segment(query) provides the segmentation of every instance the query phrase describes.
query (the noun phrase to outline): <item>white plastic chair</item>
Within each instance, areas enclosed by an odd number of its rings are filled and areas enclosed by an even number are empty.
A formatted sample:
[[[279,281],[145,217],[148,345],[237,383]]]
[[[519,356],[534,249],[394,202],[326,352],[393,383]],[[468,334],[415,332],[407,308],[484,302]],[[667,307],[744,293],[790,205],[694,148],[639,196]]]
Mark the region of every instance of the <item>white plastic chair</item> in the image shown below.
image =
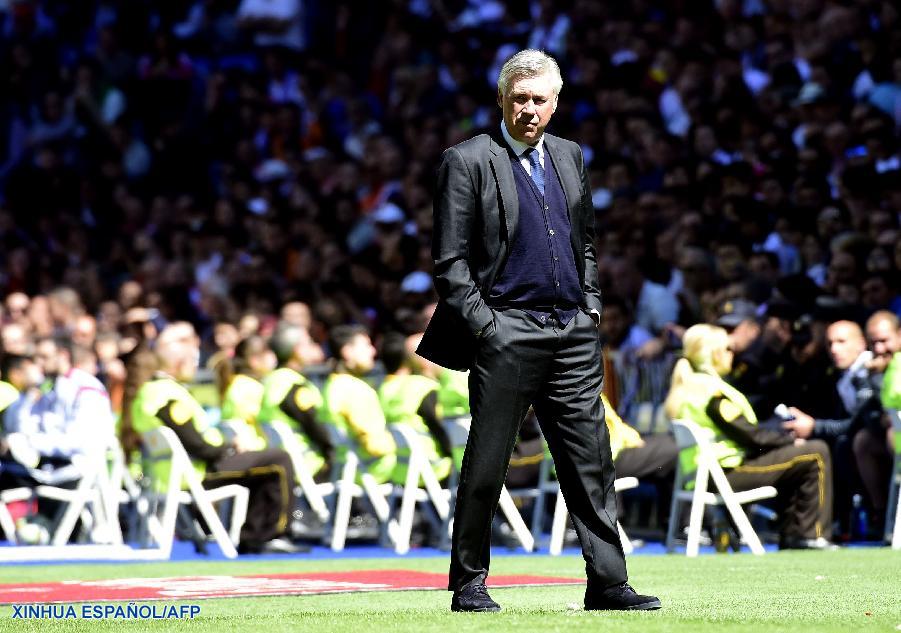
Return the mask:
[[[901,489],[901,449],[896,444],[901,441],[901,412],[895,409],[887,409],[889,415],[896,445],[894,453],[889,489],[888,501],[886,509],[885,540],[890,541],[892,549],[901,550],[901,499],[899,493]]]
[[[9,510],[7,504],[12,502],[23,501],[30,499],[34,496],[34,490],[26,487],[0,490],[0,527],[7,541],[12,544],[17,544],[17,536],[15,523]]]
[[[102,456],[99,451],[93,455],[75,455],[71,463],[49,471],[35,468],[24,468],[27,475],[37,483],[31,490],[34,497],[52,499],[65,504],[57,516],[52,531],[51,546],[63,546],[67,544],[80,517],[82,523],[82,527],[92,540],[101,540],[109,543],[114,524],[118,529],[117,516],[114,520],[109,517],[102,496],[102,492],[108,480],[108,474],[105,469]]]
[[[145,457],[151,460],[169,460],[171,465],[162,496],[162,518],[157,526],[152,522],[149,527],[162,552],[162,558],[169,558],[173,545],[177,513],[179,504],[195,504],[223,553],[228,559],[237,557],[236,545],[239,539],[241,528],[246,518],[249,493],[247,487],[231,484],[207,490],[202,485],[201,480],[183,446],[173,430],[166,427],[159,427],[142,434]],[[233,499],[230,528],[227,532],[212,504],[226,499]],[[188,490],[181,489],[184,484]]]
[[[525,550],[529,552],[533,551],[535,547],[535,538],[526,524],[506,486],[502,486],[498,505],[508,522],[514,534],[520,542]],[[444,427],[453,446],[465,446],[467,441],[471,422],[471,418],[453,418],[444,421]],[[447,523],[447,534],[451,535],[453,518],[451,514]],[[452,496],[456,494],[455,489]]]
[[[101,449],[92,455],[75,455],[71,463],[52,470],[32,468],[17,464],[13,467],[21,469],[22,474],[35,481],[37,485],[7,490],[0,493],[0,526],[10,542],[16,543],[15,527],[6,507],[7,502],[39,498],[53,499],[64,504],[52,527],[51,546],[60,547],[68,543],[77,523],[81,519],[83,529],[90,541],[96,543],[122,545],[122,536],[118,521],[118,511],[112,511],[108,500],[112,495],[110,478]]]
[[[726,506],[741,537],[755,555],[762,555],[766,552],[741,505],[777,496],[777,489],[771,486],[764,486],[740,492],[734,492],[727,479],[725,474],[711,449],[711,433],[690,420],[673,420],[673,427],[677,444],[681,450],[697,445],[697,470],[693,473],[683,473],[680,459],[677,470],[666,542],[667,551],[673,551],[680,514],[680,504],[691,503],[686,556],[697,557],[705,506]],[[711,478],[719,494],[708,492],[708,485]],[[685,490],[686,484],[693,479],[694,490]]]
[[[442,488],[429,460],[421,446],[416,431],[402,424],[394,424],[389,427],[398,449],[405,448],[409,455],[405,482],[403,487],[394,486],[393,496],[401,496],[398,525],[397,539],[394,544],[396,553],[405,555],[409,550],[415,508],[417,503],[428,503],[434,508],[442,525],[450,518],[450,492]],[[424,487],[420,487],[421,480]]]
[[[352,502],[353,498],[364,498],[368,500],[380,524],[384,527],[393,546],[397,547],[400,537],[400,527],[397,521],[391,517],[391,509],[387,498],[395,491],[392,482],[379,484],[372,475],[364,471],[359,474],[360,484],[355,483],[362,461],[349,437],[342,431],[333,425],[326,425],[334,447],[341,450],[336,450],[336,460],[339,453],[344,452],[343,463],[336,461],[332,469],[332,484],[335,490],[334,501],[334,510],[331,515],[330,528],[330,546],[333,551],[342,551],[345,546]]]
[[[324,499],[335,493],[335,486],[331,483],[325,483],[317,484],[314,480],[314,473],[311,473],[304,460],[303,448],[291,428],[284,422],[277,420],[265,422],[261,425],[267,437],[270,446],[278,447],[286,451],[291,459],[297,481],[304,497],[312,510],[323,523],[327,523],[332,516]]]
[[[549,554],[556,556],[561,554],[565,535],[565,528],[568,512],[564,497],[558,486],[549,550]],[[636,477],[624,477],[614,480],[614,490],[618,492],[636,487],[640,484]],[[618,520],[617,527],[624,554],[631,554],[634,549],[630,540]]]

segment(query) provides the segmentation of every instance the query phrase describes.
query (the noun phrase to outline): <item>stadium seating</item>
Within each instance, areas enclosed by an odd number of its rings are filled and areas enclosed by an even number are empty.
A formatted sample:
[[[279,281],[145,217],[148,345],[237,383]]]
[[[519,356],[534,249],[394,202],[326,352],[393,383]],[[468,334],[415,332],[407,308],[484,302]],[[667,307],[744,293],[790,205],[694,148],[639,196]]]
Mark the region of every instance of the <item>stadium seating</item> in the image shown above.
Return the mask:
[[[343,462],[336,461],[332,465],[332,473],[331,482],[335,491],[331,515],[329,540],[332,551],[343,551],[346,542],[348,525],[351,517],[351,505],[354,498],[367,499],[380,524],[385,531],[390,542],[396,547],[400,538],[398,521],[391,516],[391,510],[388,498],[393,492],[394,485],[390,483],[378,484],[370,474],[359,471],[362,461],[354,449],[348,436],[333,425],[326,425],[333,445],[346,447],[343,457]]]
[[[7,504],[17,502],[29,500],[33,496],[34,492],[31,488],[23,487],[18,488],[13,488],[0,491],[0,529],[3,533],[6,540],[14,545],[18,542],[15,523],[9,510]]]
[[[414,513],[417,503],[423,504],[434,509],[437,515],[436,523],[444,525],[451,513],[449,501],[451,496],[449,491],[442,488],[425,453],[422,449],[413,430],[401,424],[394,424],[389,427],[398,449],[405,448],[409,453],[409,458],[405,483],[402,487],[396,485],[392,494],[394,498],[400,497],[400,507],[398,513],[399,528],[398,539],[395,545],[395,552],[402,554],[409,551]]]

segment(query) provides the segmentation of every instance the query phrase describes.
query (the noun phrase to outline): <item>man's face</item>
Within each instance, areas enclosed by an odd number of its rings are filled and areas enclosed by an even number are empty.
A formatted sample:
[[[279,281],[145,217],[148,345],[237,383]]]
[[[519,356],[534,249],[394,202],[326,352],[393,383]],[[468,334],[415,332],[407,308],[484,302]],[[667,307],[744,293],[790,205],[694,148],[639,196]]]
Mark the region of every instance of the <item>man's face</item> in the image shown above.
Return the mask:
[[[291,302],[283,306],[281,313],[281,320],[300,327],[309,328],[312,320],[310,310],[308,306],[301,302]]]
[[[22,355],[28,354],[29,342],[27,333],[23,327],[16,323],[11,323],[0,329],[0,344],[5,352]]]
[[[177,348],[177,352],[181,360],[176,372],[176,378],[181,381],[188,382],[194,379],[199,365],[199,346],[196,341],[196,337],[186,338],[179,341],[175,344]]]
[[[188,382],[194,379],[199,363],[199,353],[200,349],[199,340],[192,326],[184,324],[176,324],[168,327],[158,343],[158,350],[160,355],[164,360],[165,370],[171,372],[177,380]]]
[[[314,365],[324,362],[325,357],[321,347],[313,340],[306,328],[301,328],[302,332],[300,339],[295,347],[295,356],[303,366]]]
[[[851,327],[842,323],[831,325],[826,333],[831,357],[836,367],[842,370],[848,369],[865,349],[865,342],[862,336]]]
[[[622,344],[626,337],[630,327],[630,323],[628,318],[618,306],[606,307],[601,322],[601,329],[604,336],[609,344],[617,348]]]
[[[873,277],[864,281],[861,290],[861,300],[864,306],[870,308],[881,308],[888,305],[892,299],[891,295],[891,291],[885,281],[879,277]]]
[[[72,333],[72,339],[74,343],[84,346],[89,347],[93,344],[96,337],[96,322],[91,316],[83,315],[76,320]]]
[[[26,317],[30,301],[27,295],[20,292],[16,292],[9,295],[6,300],[6,308],[9,315],[10,319],[17,322],[22,320]]]
[[[44,380],[44,376],[39,366],[33,361],[29,359],[17,367],[11,369],[9,376],[9,381],[17,390],[22,391],[29,388],[39,386]]]
[[[34,357],[37,364],[46,376],[53,376],[59,374],[59,351],[55,343],[48,340],[44,340],[39,343],[36,348]]]
[[[551,76],[546,73],[537,76],[514,79],[504,95],[498,94],[497,101],[503,112],[503,118],[506,128],[513,139],[531,145],[536,144],[539,140],[557,107],[558,95],[553,91]]]
[[[342,354],[348,367],[355,373],[364,374],[372,370],[376,355],[376,350],[367,334],[359,334],[354,337],[350,343],[343,348]]]
[[[732,353],[741,353],[748,349],[760,334],[761,329],[758,323],[752,319],[745,319],[729,333]]]
[[[892,323],[886,319],[879,319],[874,322],[868,324],[867,331],[867,337],[870,348],[876,358],[887,363],[892,358],[893,354],[901,349],[901,335],[897,329],[893,327]]]

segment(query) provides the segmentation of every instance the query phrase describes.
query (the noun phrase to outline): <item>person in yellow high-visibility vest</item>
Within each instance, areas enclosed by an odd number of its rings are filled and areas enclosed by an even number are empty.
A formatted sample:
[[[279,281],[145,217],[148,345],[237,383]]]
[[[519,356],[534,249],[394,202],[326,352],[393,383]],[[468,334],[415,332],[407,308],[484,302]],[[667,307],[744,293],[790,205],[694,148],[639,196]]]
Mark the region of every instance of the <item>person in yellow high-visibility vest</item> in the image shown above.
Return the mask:
[[[374,477],[377,482],[382,483],[392,480],[397,462],[396,445],[385,420],[376,391],[361,377],[373,370],[376,351],[365,328],[361,326],[337,326],[329,333],[329,345],[335,361],[335,368],[326,381],[323,391],[323,400],[320,416],[324,423],[332,425],[347,436],[362,461],[362,468]],[[348,446],[336,446],[338,459],[342,460]]]
[[[189,323],[177,322],[165,327],[156,341],[155,351],[158,362],[157,371],[137,389],[133,399],[127,395],[128,417],[123,416],[123,429],[141,434],[162,426],[172,428],[203,479],[204,488],[214,488],[233,483],[249,487],[250,494],[246,520],[241,530],[239,553],[279,552],[297,552],[303,550],[282,537],[286,533],[290,516],[294,508],[294,474],[289,455],[280,449],[258,451],[246,450],[238,436],[229,444],[218,428],[210,423],[202,407],[184,385],[196,372],[199,347],[195,331]],[[168,472],[168,464],[157,462],[148,473],[155,477],[164,477]]]
[[[0,434],[2,434],[3,428],[3,419],[6,409],[19,398],[20,392],[11,382],[9,376],[11,370],[14,371],[29,361],[29,357],[8,353],[3,356],[2,363],[2,368],[0,368],[0,376],[2,376],[2,380],[0,380]]]
[[[306,328],[282,322],[273,334],[269,344],[277,359],[278,368],[263,379],[263,395],[259,418],[262,423],[277,421],[283,422],[293,429],[297,437],[303,461],[311,475],[319,479],[327,478],[333,449],[330,438],[318,412],[323,402],[321,392],[302,372],[304,366],[323,361],[322,351],[311,338]]]
[[[828,547],[832,526],[832,469],[828,446],[820,440],[803,440],[759,424],[753,409],[745,396],[722,378],[730,371],[733,357],[728,333],[723,328],[699,323],[689,328],[683,336],[683,356],[673,370],[671,388],[665,403],[666,412],[671,419],[687,418],[712,434],[713,449],[733,489],[739,491],[766,485],[773,485],[778,491],[777,502],[781,508],[780,547],[788,549],[819,549]],[[694,471],[697,448],[682,450],[680,459],[684,468]]]
[[[450,473],[452,463],[450,442],[441,424],[442,415],[439,400],[440,383],[431,378],[414,373],[415,364],[413,352],[418,341],[410,346],[406,337],[397,333],[387,333],[383,339],[380,356],[387,374],[378,391],[379,399],[388,425],[405,425],[415,432],[421,448],[427,456],[438,479],[445,479]],[[394,481],[402,485],[405,481],[407,468],[404,463],[399,462],[394,474]],[[410,448],[398,449],[398,457],[406,457]]]
[[[216,366],[221,392],[221,418],[223,422],[228,422],[241,438],[241,443],[251,450],[262,450],[266,448],[267,440],[259,425],[259,418],[264,396],[264,387],[261,380],[275,368],[276,362],[275,356],[264,339],[256,334],[240,341],[235,348],[233,357],[221,360]]]

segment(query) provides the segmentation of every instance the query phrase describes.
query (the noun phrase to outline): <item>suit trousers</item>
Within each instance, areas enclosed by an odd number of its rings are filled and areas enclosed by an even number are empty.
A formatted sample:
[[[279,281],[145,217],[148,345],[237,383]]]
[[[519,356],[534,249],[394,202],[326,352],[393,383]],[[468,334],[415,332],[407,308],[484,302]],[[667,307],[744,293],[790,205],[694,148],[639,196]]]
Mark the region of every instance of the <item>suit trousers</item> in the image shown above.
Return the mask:
[[[590,586],[602,588],[627,581],[625,560],[616,525],[615,471],[600,397],[603,377],[601,349],[594,319],[582,309],[563,327],[553,316],[543,325],[520,309],[495,311],[495,329],[479,340],[476,360],[470,374],[471,429],[465,451],[456,502],[448,590],[458,591],[468,585],[484,582],[489,570],[491,525],[520,425],[532,405],[555,462],[558,479],[583,551]]]

